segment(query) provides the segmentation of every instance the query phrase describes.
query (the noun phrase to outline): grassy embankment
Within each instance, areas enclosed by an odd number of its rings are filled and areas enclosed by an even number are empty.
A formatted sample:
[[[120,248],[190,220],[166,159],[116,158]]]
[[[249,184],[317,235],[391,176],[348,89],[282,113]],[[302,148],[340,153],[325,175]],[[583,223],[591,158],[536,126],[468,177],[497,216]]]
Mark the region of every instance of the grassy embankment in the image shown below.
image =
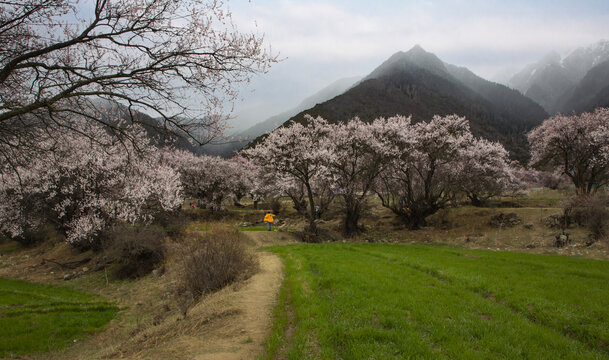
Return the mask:
[[[402,359],[406,358],[453,359],[503,358],[510,359],[609,359],[609,262],[562,256],[457,249],[450,247],[377,244],[321,244],[276,247],[271,250],[281,255],[285,263],[286,277],[276,312],[273,332],[267,343],[267,359],[281,358],[296,359]]]
[[[0,279],[0,335],[0,357],[12,357],[24,354],[43,352],[61,349],[78,340],[82,340],[82,336],[99,329],[115,317],[118,308],[104,299],[66,288],[4,279]]]

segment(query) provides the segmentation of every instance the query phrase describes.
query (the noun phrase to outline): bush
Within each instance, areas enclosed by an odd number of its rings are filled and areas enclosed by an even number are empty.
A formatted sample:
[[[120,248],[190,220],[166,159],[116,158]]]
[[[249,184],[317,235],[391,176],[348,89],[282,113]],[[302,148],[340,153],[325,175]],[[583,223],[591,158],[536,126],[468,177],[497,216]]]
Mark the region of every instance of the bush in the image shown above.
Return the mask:
[[[159,225],[165,230],[167,236],[176,239],[183,237],[185,234],[185,229],[189,222],[187,217],[180,211],[175,211],[173,212],[164,212],[155,216],[154,220],[154,224]]]
[[[122,279],[130,278],[131,279],[139,278],[148,274],[164,261],[165,257],[165,244],[164,240],[166,235],[162,229],[155,227],[130,227],[123,225],[118,225],[102,234],[102,246],[106,262],[118,264],[113,273],[117,278]]]
[[[13,240],[17,241],[21,246],[26,247],[31,247],[35,245],[39,244],[45,241],[49,238],[48,233],[48,229],[41,227],[39,228],[29,229],[25,229],[22,235],[17,237],[14,237]]]
[[[236,281],[242,280],[250,277],[258,270],[258,264],[255,258],[244,245],[244,237],[237,229],[219,228],[214,228],[209,232],[202,234],[200,239],[193,243],[185,246],[182,250],[183,267],[181,283],[181,292],[191,294],[194,299],[198,299],[203,295],[217,290]]]
[[[586,228],[594,239],[598,239],[605,236],[609,233],[609,212],[607,208],[609,201],[606,195],[588,195],[571,198],[563,204],[564,215],[567,219],[567,224],[576,224]]]
[[[571,183],[570,184],[570,179],[563,174],[554,172],[543,172],[539,182],[541,186],[551,189],[555,190],[560,189],[567,189]]]

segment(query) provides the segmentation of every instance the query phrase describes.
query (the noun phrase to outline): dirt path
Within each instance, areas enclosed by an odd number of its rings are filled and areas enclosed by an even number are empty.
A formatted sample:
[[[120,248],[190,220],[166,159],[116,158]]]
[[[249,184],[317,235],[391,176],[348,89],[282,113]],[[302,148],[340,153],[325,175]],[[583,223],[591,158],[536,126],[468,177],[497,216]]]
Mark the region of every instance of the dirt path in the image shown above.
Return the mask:
[[[175,358],[205,360],[229,360],[254,359],[264,351],[264,344],[272,328],[272,313],[277,303],[278,296],[283,277],[283,266],[279,257],[273,253],[261,251],[257,253],[260,263],[260,272],[240,285],[227,288],[209,296],[191,310],[188,318],[178,330],[181,334],[147,350],[135,354],[137,358],[153,359]],[[252,241],[252,246],[256,249],[266,246],[290,242],[281,233],[252,232],[247,234]]]
[[[272,328],[272,312],[276,304],[280,286],[283,278],[281,261],[277,255],[265,252],[259,253],[261,271],[243,288],[233,293],[228,300],[231,304],[231,309],[237,309],[237,313],[223,325],[221,331],[214,332],[206,336],[206,344],[194,352],[203,351],[196,355],[194,359],[220,359],[224,360],[239,359],[252,359],[263,352],[263,345]]]
[[[170,288],[174,277],[169,275],[162,279],[151,277],[139,281],[138,286],[115,290],[123,295],[113,294],[109,286],[110,296],[128,296],[121,293],[126,291],[130,298],[122,305],[129,310],[123,316],[136,316],[133,320],[123,319],[109,329],[85,340],[81,345],[70,347],[62,351],[35,355],[31,358],[58,359],[70,358],[75,359],[93,358],[112,359],[220,359],[225,360],[256,359],[264,350],[264,344],[271,331],[273,311],[277,304],[281,284],[283,280],[283,265],[278,255],[259,250],[265,246],[282,245],[294,242],[289,234],[277,232],[243,232],[248,238],[247,243],[259,259],[260,271],[251,278],[204,297],[199,303],[189,310],[187,318],[175,313],[176,303],[158,295],[168,294],[168,290],[153,294],[156,285],[164,289]],[[69,247],[61,244],[50,250],[40,249],[27,250],[17,256],[6,256],[1,259],[0,274],[32,281],[63,284],[62,271],[56,270],[57,274],[49,273],[48,266],[39,266],[42,256],[53,258],[69,258],[76,256]],[[142,320],[143,329],[135,331],[133,321],[138,322],[138,308],[150,317],[156,313],[144,309],[159,307],[161,303],[169,304],[174,312],[157,325],[149,324],[150,320]]]

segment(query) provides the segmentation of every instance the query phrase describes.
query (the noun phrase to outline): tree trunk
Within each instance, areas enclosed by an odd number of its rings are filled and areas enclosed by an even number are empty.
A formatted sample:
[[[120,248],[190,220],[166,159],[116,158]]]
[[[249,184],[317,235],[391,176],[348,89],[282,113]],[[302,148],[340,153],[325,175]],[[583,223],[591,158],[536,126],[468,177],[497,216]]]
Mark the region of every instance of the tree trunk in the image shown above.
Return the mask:
[[[406,222],[406,226],[411,230],[417,230],[427,225],[426,218],[427,217],[419,214],[415,214],[407,217],[403,217],[404,221]]]
[[[481,200],[475,195],[471,195],[469,196],[468,196],[471,201],[472,206],[479,207],[483,206],[484,202]]]
[[[309,210],[308,215],[309,225],[308,230],[312,236],[316,236],[317,234],[316,220],[315,211],[315,203],[314,199],[313,192],[309,184],[307,182],[306,187],[309,200]]]
[[[358,225],[359,219],[361,215],[360,205],[354,202],[345,200],[345,216],[343,224],[343,232],[345,237],[352,237],[360,233],[361,229]]]

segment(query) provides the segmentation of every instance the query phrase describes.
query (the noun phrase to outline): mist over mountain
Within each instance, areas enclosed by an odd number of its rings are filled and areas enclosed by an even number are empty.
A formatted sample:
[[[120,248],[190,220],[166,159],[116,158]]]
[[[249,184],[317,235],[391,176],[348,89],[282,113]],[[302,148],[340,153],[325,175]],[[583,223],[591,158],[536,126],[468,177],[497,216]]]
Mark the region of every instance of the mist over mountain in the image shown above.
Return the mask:
[[[360,80],[361,76],[343,78],[335,81],[314,94],[304,99],[294,108],[273,116],[245,130],[232,135],[227,139],[225,144],[215,145],[206,145],[202,150],[204,153],[226,157],[230,156],[236,151],[240,149],[254,139],[273,130],[284,123],[289,119],[300,112],[341,94],[350,88]]]
[[[609,60],[591,68],[577,85],[565,92],[557,102],[556,110],[561,113],[568,114],[572,112],[578,113],[591,111],[598,107],[604,107],[609,105],[609,98],[607,90],[609,89]]]
[[[383,63],[356,85],[341,95],[299,113],[290,119],[299,122],[304,122],[304,115],[321,116],[331,122],[347,121],[356,116],[365,121],[371,121],[378,117],[389,117],[397,114],[412,115],[414,121],[429,120],[435,114],[442,115],[456,114],[467,117],[474,135],[501,142],[510,152],[513,158],[524,161],[528,156],[528,147],[524,134],[542,122],[548,115],[540,106],[517,91],[502,85],[490,82],[479,77],[467,69],[445,63],[432,53],[427,52],[418,45],[407,52],[398,52]]]
[[[509,79],[508,85],[518,90],[544,107],[546,111],[552,114],[559,112],[568,113],[594,110],[590,106],[595,103],[602,103],[604,99],[599,92],[606,86],[609,86],[609,77],[602,69],[596,68],[609,60],[609,41],[602,40],[586,47],[579,47],[563,59],[556,53],[550,53],[536,63],[528,65]],[[601,97],[596,101],[590,100],[597,97]],[[594,75],[597,79],[591,79]],[[587,75],[592,71],[591,76]]]

